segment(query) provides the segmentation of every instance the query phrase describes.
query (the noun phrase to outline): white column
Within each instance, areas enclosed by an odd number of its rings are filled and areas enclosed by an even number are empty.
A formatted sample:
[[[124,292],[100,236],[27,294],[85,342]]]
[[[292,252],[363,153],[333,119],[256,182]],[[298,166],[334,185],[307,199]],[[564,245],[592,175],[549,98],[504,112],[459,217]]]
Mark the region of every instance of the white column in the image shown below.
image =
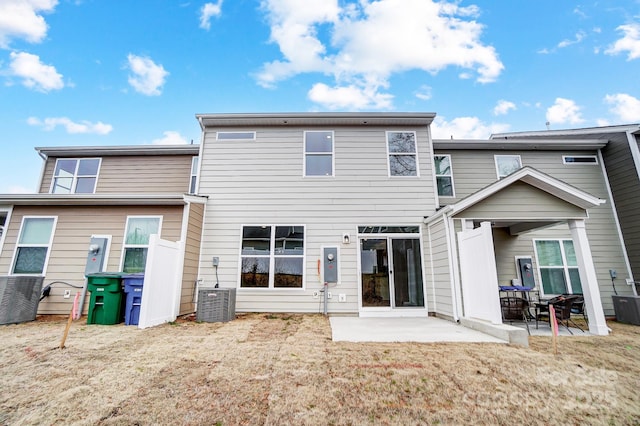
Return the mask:
[[[582,287],[589,326],[589,333],[597,335],[608,335],[609,331],[605,320],[596,273],[585,227],[585,220],[570,220],[568,223],[570,229],[574,244]]]

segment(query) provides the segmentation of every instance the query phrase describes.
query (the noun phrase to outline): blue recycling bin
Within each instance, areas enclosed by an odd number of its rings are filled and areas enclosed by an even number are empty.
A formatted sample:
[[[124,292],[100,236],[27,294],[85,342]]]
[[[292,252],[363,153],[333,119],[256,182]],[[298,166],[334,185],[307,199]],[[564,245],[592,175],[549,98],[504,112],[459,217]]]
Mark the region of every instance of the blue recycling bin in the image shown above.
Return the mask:
[[[137,273],[133,274],[126,274],[121,277],[124,285],[124,292],[126,296],[125,307],[125,325],[138,325],[139,319],[142,295],[144,279],[144,273]]]

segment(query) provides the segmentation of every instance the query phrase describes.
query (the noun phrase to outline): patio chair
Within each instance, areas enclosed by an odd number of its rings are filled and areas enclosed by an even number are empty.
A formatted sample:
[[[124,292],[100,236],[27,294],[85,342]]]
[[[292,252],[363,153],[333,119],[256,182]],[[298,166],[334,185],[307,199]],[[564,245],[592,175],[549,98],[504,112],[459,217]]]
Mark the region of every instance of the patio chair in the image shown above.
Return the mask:
[[[584,298],[582,295],[578,294],[574,295],[564,294],[562,296],[566,297],[575,296],[572,306],[571,313],[574,314],[582,315],[585,322],[589,322],[588,321],[584,305]]]
[[[563,325],[566,327],[570,334],[573,334],[569,324],[583,332],[585,331],[571,319],[572,309],[574,302],[580,296],[572,295],[562,296],[558,296],[549,300],[548,306],[538,305],[536,311],[536,329],[538,326],[538,321],[542,319],[548,320],[551,325],[550,309],[547,307],[553,305],[556,319],[559,325]]]
[[[503,321],[524,321],[526,327],[529,334],[530,332],[528,323],[529,315],[529,302],[523,298],[510,296],[506,297],[501,297],[500,300]]]

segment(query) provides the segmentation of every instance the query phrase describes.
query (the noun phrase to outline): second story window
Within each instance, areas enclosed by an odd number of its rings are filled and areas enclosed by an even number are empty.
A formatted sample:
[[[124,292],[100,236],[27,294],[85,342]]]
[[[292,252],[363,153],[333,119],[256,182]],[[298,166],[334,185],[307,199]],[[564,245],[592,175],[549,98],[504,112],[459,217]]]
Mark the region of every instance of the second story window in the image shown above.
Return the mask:
[[[94,193],[101,161],[100,158],[87,158],[85,159],[58,159],[54,171],[51,193],[65,194],[84,193]]]
[[[333,176],[333,160],[334,144],[333,142],[334,136],[332,131],[306,131],[304,134],[304,149],[305,155],[304,172],[304,176]]]
[[[416,137],[415,132],[397,132],[387,132],[387,144],[389,159],[389,172],[390,176],[418,176],[417,156]]]
[[[521,159],[519,155],[495,155],[495,161],[498,179],[505,177],[518,170],[522,167]]]
[[[190,180],[189,193],[191,194],[195,194],[196,192],[197,175],[198,169],[198,164],[199,157],[195,155],[192,159],[191,173]]]
[[[435,173],[436,178],[438,195],[443,196],[453,197],[454,195],[453,179],[450,155],[438,155],[434,157]]]

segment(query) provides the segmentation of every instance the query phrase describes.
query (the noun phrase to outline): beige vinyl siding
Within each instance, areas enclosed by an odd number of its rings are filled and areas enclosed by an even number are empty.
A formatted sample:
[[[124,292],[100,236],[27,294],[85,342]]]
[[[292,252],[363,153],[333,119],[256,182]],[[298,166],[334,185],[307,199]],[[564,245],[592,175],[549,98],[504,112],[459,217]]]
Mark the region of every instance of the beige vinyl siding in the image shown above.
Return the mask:
[[[189,189],[191,176],[191,167],[193,155],[161,155],[155,156],[149,155],[147,156],[108,156],[102,157],[95,193],[100,194],[116,193],[131,194],[143,193],[150,194],[175,193],[187,193]],[[40,193],[49,193],[53,174],[57,158],[48,158],[46,162],[42,182],[40,188]]]
[[[602,302],[606,315],[614,315],[611,297],[613,292],[609,275],[609,268],[625,272],[626,266],[602,169],[597,165],[563,165],[562,155],[597,155],[597,151],[502,151],[498,152],[488,151],[455,151],[447,150],[446,154],[451,154],[452,158],[457,199],[463,198],[496,181],[494,154],[520,154],[523,166],[529,166],[576,187],[590,194],[606,200],[605,204],[589,209],[586,227],[600,289]],[[515,278],[515,255],[536,257],[532,239],[546,238],[554,239],[571,237],[568,227],[563,225],[558,227],[549,228],[521,235],[517,240],[513,253],[503,252],[508,259],[501,270],[498,264],[498,272],[501,283],[507,284],[511,278]],[[616,288],[621,292],[632,292],[619,278]],[[541,281],[536,268],[535,273],[536,283]],[[441,202],[448,199],[441,198]]]
[[[305,225],[305,246],[306,258],[304,289],[288,290],[258,290],[238,289],[238,311],[276,311],[317,312],[321,309],[320,298],[313,298],[312,293],[322,288],[323,284],[317,274],[317,262],[320,258],[322,246],[336,246],[340,248],[339,271],[341,282],[330,290],[334,296],[329,303],[329,313],[357,313],[359,292],[357,226],[362,225],[421,225],[424,216],[432,214],[435,209],[431,163],[431,152],[426,129],[377,127],[345,128],[336,127],[249,129],[257,132],[256,141],[215,141],[215,131],[205,133],[199,194],[209,196],[201,260],[201,277],[209,284],[215,279],[210,260],[213,256],[220,256],[219,276],[222,287],[237,287],[239,282],[240,237],[242,225]],[[334,130],[335,177],[303,177],[303,134],[304,130]],[[417,131],[418,156],[420,177],[389,177],[386,138],[387,130]],[[351,234],[351,244],[342,244],[342,233]],[[339,302],[337,294],[346,294],[347,302]]]
[[[614,198],[619,220],[623,233],[629,259],[634,279],[640,280],[640,198],[637,194],[640,190],[640,183],[638,174],[628,142],[625,137],[611,142],[603,149],[603,155],[611,189]]]
[[[564,201],[548,193],[523,182],[516,182],[507,188],[465,210],[458,214],[455,218],[494,219],[501,219],[522,218],[543,220],[557,218],[587,218],[584,210],[570,203]]]
[[[163,216],[161,238],[172,241],[180,240],[183,206],[173,207],[66,207],[62,206],[30,207],[15,206],[11,220],[6,232],[6,239],[0,258],[0,271],[6,275],[10,272],[12,259],[23,216],[58,216],[57,224],[52,245],[44,285],[56,281],[62,281],[82,288],[85,281],[84,274],[89,243],[91,235],[112,235],[106,271],[120,271],[120,264],[123,239],[127,215]],[[57,284],[52,287],[51,294],[40,303],[38,313],[43,314],[68,314],[73,302],[75,293],[82,290]],[[72,297],[66,300],[62,297],[65,289],[71,289]],[[85,305],[85,313],[88,306],[88,296]]]
[[[196,281],[198,277],[198,264],[201,245],[202,226],[204,218],[204,204],[199,204],[191,203],[188,207],[188,225],[185,240],[185,254],[182,277],[182,288],[179,311],[180,315],[195,312],[195,299]]]
[[[429,224],[427,228],[428,236],[427,236],[429,251],[426,262],[428,272],[427,289],[429,304],[429,311],[448,318],[453,318],[453,296],[452,291],[451,260],[449,254],[449,243],[444,220],[442,219]]]

